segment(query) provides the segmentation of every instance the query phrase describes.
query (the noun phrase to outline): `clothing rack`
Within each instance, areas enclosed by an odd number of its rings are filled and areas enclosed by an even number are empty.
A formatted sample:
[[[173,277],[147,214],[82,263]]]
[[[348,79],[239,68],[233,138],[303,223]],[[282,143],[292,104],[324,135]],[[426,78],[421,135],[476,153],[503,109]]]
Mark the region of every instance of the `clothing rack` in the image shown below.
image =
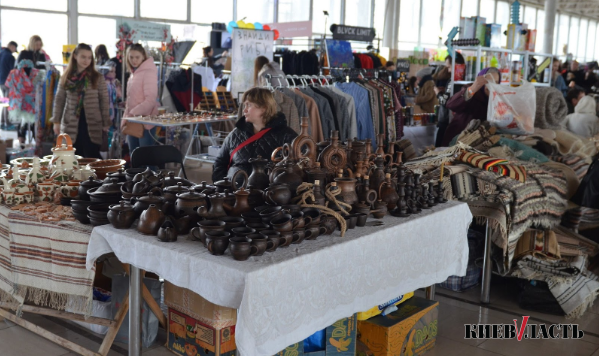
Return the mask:
[[[366,79],[372,79],[372,78],[376,79],[383,78],[387,76],[388,81],[391,82],[392,78],[391,74],[385,69],[381,69],[377,68],[373,69],[355,68],[326,67],[321,68],[324,69],[328,69],[331,71],[336,70],[342,72],[347,82],[348,82],[350,78],[357,78],[359,74]]]
[[[315,85],[328,86],[332,85],[334,78],[328,74],[328,76],[322,75],[317,76],[315,75],[300,75],[302,76],[294,75],[274,75],[266,74],[266,84],[265,88],[269,89],[273,91],[278,88],[285,88],[306,87],[310,85]],[[287,85],[282,85],[272,86],[272,79],[285,79]],[[321,80],[324,80],[326,84],[322,84]],[[302,83],[298,85],[296,81]]]

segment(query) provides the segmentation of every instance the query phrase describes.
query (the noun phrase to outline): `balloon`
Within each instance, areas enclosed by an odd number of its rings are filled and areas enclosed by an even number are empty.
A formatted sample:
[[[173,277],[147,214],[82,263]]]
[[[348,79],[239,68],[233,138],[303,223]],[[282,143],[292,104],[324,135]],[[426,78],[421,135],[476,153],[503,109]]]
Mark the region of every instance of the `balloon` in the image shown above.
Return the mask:
[[[255,22],[254,24],[254,28],[257,30],[262,30],[263,28],[262,24],[258,22]]]
[[[234,21],[230,21],[227,26],[227,30],[230,34],[231,32],[232,34],[233,28],[238,28],[238,26],[236,22]]]
[[[240,20],[238,20],[237,23],[238,27],[241,28],[245,28],[245,24],[246,25],[244,21]]]
[[[279,32],[276,28],[273,32],[274,32],[274,38],[276,41],[279,37]]]
[[[255,29],[255,25],[251,23],[247,23],[246,26],[246,28],[251,29]]]
[[[271,30],[269,25],[263,25],[262,28],[264,30]]]

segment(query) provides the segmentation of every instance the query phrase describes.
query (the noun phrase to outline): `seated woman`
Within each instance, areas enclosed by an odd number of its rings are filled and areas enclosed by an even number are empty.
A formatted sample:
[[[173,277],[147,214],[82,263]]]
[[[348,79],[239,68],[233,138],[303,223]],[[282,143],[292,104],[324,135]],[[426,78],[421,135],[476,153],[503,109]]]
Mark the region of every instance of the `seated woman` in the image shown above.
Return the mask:
[[[596,103],[594,98],[590,96],[583,96],[577,103],[574,109],[575,113],[569,114],[566,118],[566,123],[568,130],[580,136],[587,138],[593,137],[599,134],[599,119],[596,115]]]
[[[446,107],[455,113],[447,128],[441,144],[442,147],[447,147],[453,139],[465,129],[469,122],[475,119],[486,121],[489,98],[489,91],[485,86],[492,78],[495,83],[500,83],[500,75],[496,67],[483,68],[472,85],[467,87],[465,86],[461,91],[457,93],[447,102]]]
[[[290,144],[297,134],[294,130],[287,126],[286,118],[281,112],[277,112],[277,105],[272,94],[268,89],[258,88],[252,88],[244,93],[242,100],[243,106],[243,116],[236,122],[236,127],[225,139],[213,168],[213,181],[221,180],[226,176],[232,178],[237,171],[243,170],[249,175],[252,171],[252,167],[248,160],[259,155],[270,160],[272,152],[286,143]]]

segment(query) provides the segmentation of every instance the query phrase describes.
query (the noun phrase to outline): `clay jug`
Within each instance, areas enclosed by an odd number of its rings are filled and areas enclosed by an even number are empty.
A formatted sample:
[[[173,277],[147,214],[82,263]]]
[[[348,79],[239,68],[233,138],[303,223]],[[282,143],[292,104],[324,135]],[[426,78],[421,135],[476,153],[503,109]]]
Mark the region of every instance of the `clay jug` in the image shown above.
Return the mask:
[[[358,196],[359,201],[367,202],[371,206],[376,200],[378,195],[377,191],[370,188],[370,183],[369,176],[365,176],[363,181],[360,185],[356,187],[356,192]]]
[[[264,191],[259,189],[251,188],[249,188],[248,203],[251,208],[253,208],[264,205],[265,204],[264,197]]]
[[[199,207],[197,211],[200,216],[206,219],[212,220],[217,219],[221,217],[228,216],[223,206],[224,202],[224,195],[219,193],[214,194],[209,196],[208,197],[210,204],[210,208],[208,209],[204,206]]]
[[[301,129],[300,133],[292,142],[290,147],[292,156],[296,161],[300,161],[307,157],[308,161],[308,166],[310,167],[316,162],[317,150],[316,144],[312,138],[309,134],[308,129],[309,123],[308,125],[309,118],[302,117],[301,120]]]
[[[331,140],[331,144],[325,148],[319,156],[318,160],[326,171],[329,179],[335,176],[336,173],[340,170],[345,169],[347,161],[346,151],[340,147],[339,142],[339,135],[337,130],[332,131]]]
[[[354,164],[358,161],[364,159],[366,150],[365,142],[363,141],[358,141],[357,139],[352,142],[351,147],[351,154],[350,159]]]
[[[261,157],[262,156],[257,156],[257,158],[252,158],[248,161],[252,166],[252,173],[248,178],[248,182],[247,184],[249,189],[257,189],[262,190],[268,187],[270,182],[269,177],[267,171],[267,165],[269,162],[268,160]]]
[[[248,212],[252,210],[249,204],[248,200],[249,196],[249,192],[243,188],[242,188],[234,193],[235,199],[235,204],[232,208],[230,205],[224,204],[223,206],[228,215],[233,216],[241,216],[242,213]]]
[[[275,177],[273,183],[278,184],[287,184],[293,196],[295,196],[297,189],[303,182],[302,178],[295,172],[293,165],[287,165],[284,172]]]
[[[341,191],[341,194],[337,195],[336,198],[350,205],[351,205],[358,201],[358,197],[356,193],[356,178],[335,178],[335,181]]]
[[[287,184],[271,184],[264,192],[263,196],[264,200],[267,204],[273,205],[277,205],[281,206],[284,205],[288,205],[292,197],[291,190]]]
[[[387,205],[387,209],[390,211],[396,207],[399,197],[391,181],[391,176],[388,172],[385,177],[385,181],[380,185],[379,190],[379,195],[380,199],[384,201]]]
[[[321,190],[320,182],[321,181],[317,180],[314,183],[313,189],[314,199],[314,204],[318,205],[325,206],[326,202],[326,199]]]
[[[375,166],[371,168],[370,175],[369,173],[370,181],[370,188],[377,191],[380,186],[385,179],[385,175],[384,160],[383,156],[377,155],[374,161]]]
[[[227,177],[220,181],[215,182],[216,189],[217,193],[224,193],[225,190],[228,189],[232,191],[238,190],[236,184],[238,175],[242,175],[243,179],[243,183],[240,187],[247,187],[248,180],[248,176],[246,172],[242,170],[238,170],[231,179]]]
[[[149,206],[147,210],[143,211],[140,217],[138,224],[138,231],[143,234],[152,235],[156,235],[161,226],[165,220],[165,215],[157,206],[153,204]]]

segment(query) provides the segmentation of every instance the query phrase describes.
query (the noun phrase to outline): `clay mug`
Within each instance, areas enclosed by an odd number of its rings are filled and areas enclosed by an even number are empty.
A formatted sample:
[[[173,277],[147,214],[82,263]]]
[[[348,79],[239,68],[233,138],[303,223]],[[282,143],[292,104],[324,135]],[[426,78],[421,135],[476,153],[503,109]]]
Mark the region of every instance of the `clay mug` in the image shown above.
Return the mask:
[[[262,220],[260,216],[260,213],[256,211],[249,211],[251,212],[246,212],[241,214],[241,216],[245,221],[247,223],[262,223]]]
[[[232,232],[230,231],[234,228],[241,227],[245,225],[245,223],[244,219],[240,217],[227,216],[216,219],[225,222],[225,231]]]
[[[14,202],[12,203],[16,205],[24,203],[25,199],[24,197],[24,193],[14,193],[13,201]]]
[[[310,231],[309,236],[306,237],[306,239],[311,240],[315,240],[318,236],[323,235],[327,233],[327,228],[323,226],[317,225],[311,225],[306,228],[306,232],[307,234],[308,230]]]
[[[192,240],[197,240],[201,241],[204,246],[207,246],[205,240],[207,231],[225,231],[225,222],[218,220],[204,220],[197,223],[199,227],[192,228],[190,232],[190,236]]]
[[[209,252],[213,255],[223,255],[228,247],[229,243],[229,239],[231,235],[228,231],[222,231],[213,230],[205,232],[205,236],[206,246]]]
[[[354,229],[356,226],[357,221],[357,217],[356,216],[348,215],[346,217],[345,215],[346,226],[347,224],[347,229]]]
[[[270,207],[261,211],[260,214],[263,223],[270,224],[271,220],[275,219],[280,216],[284,214],[281,207],[279,206],[273,206],[275,207]]]
[[[245,237],[251,234],[255,234],[256,232],[256,230],[248,227],[238,227],[231,229],[231,233],[236,237]]]
[[[324,234],[329,235],[333,233],[337,228],[338,222],[336,218],[332,216],[324,216],[326,217],[322,218],[321,225],[326,230]]]
[[[4,202],[7,204],[13,204],[14,200],[14,192],[3,191],[2,193]]]
[[[261,222],[255,223],[255,222],[253,223],[246,223],[246,227],[254,229],[258,233],[260,233],[262,231],[270,229],[270,226]]]
[[[280,234],[278,231],[272,230],[265,230],[260,232],[261,235],[265,237],[270,241],[272,242],[273,246],[268,248],[267,249],[268,252],[274,252],[277,248],[279,246],[280,238]]]
[[[316,226],[320,225],[321,219],[321,215],[320,210],[319,210],[315,208],[306,208],[302,210],[305,220],[308,216],[311,220],[310,223],[306,223],[306,226]]]
[[[287,214],[283,214],[283,215],[271,220],[271,222],[270,223],[274,230],[281,232],[289,232],[297,228],[298,223],[294,221],[291,215]]]
[[[252,245],[252,239],[245,237],[234,237],[229,239],[229,248],[232,255],[235,260],[239,261],[243,261],[247,260],[251,256],[255,256],[258,252],[257,247]]]
[[[71,180],[66,183],[66,184],[68,188],[68,193],[69,193],[68,197],[75,199],[79,196],[79,188],[81,181],[79,180]]]
[[[308,216],[304,216],[304,213],[300,211],[296,212],[293,212],[289,214],[293,217],[293,221],[295,225],[294,230],[299,229],[303,229],[307,225],[308,225],[312,222],[312,218]]]
[[[293,241],[294,236],[292,231],[287,231],[289,232],[281,232],[280,239],[279,247],[288,247]]]
[[[24,195],[24,203],[34,203],[34,196],[33,192],[29,193],[23,193]]]
[[[263,235],[254,233],[247,236],[247,238],[251,239],[252,240],[251,245],[256,247],[257,251],[258,252],[254,255],[257,256],[262,256],[266,250],[273,247],[273,242],[264,236]]]
[[[366,223],[367,219],[367,214],[361,213],[356,213],[351,215],[356,216],[356,226],[360,227],[364,227]]]
[[[292,244],[298,244],[302,242],[306,237],[306,233],[304,229],[302,228],[303,229],[292,230],[293,236]]]

